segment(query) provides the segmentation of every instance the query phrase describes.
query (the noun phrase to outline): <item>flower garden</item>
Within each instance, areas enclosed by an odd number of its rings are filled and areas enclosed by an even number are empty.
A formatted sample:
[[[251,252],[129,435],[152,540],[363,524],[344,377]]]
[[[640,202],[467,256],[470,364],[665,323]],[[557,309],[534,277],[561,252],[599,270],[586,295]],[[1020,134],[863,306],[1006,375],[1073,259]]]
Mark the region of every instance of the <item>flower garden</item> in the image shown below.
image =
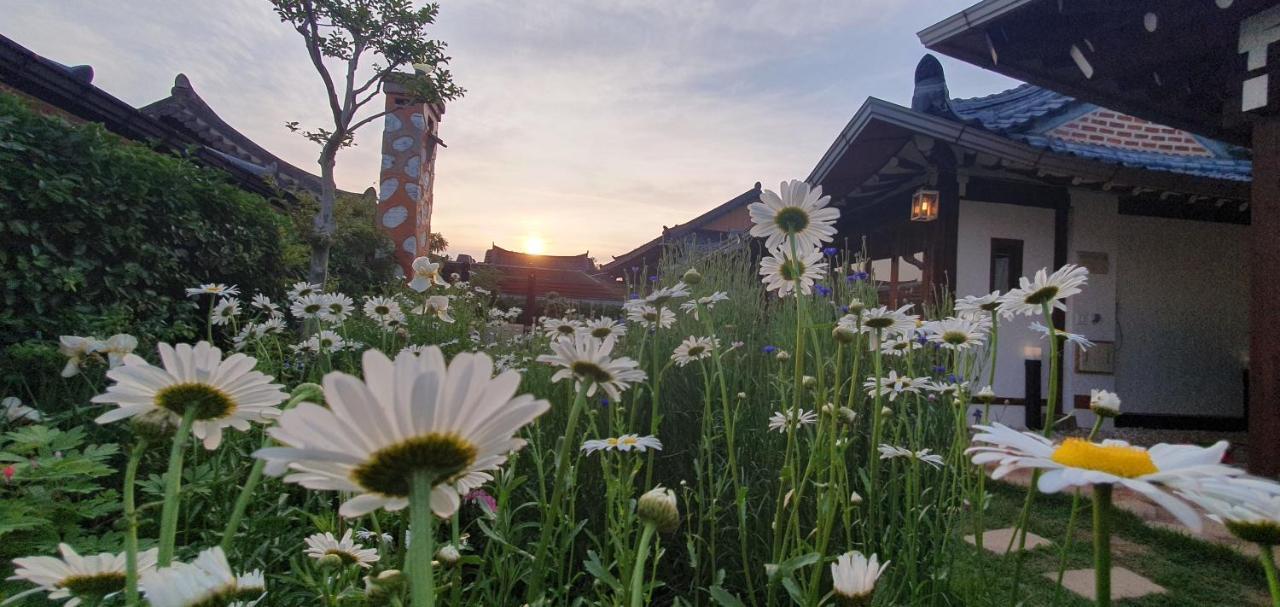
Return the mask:
[[[1090,404],[1099,421],[1085,439],[1054,432],[1062,406],[1051,386],[1043,432],[966,421],[969,403],[992,404],[993,356],[1002,325],[1038,322],[1048,342],[1078,338],[1054,329],[1052,314],[1089,286],[1087,271],[1077,266],[1039,270],[1010,292],[894,309],[883,305],[857,251],[831,248],[838,211],[818,189],[792,180],[749,207],[764,256],[749,246],[671,253],[660,268],[636,268],[628,286],[633,297],[614,310],[575,310],[522,332],[510,322],[521,314],[482,288],[441,275],[441,264],[420,257],[411,280],[360,300],[304,281],[279,292],[243,292],[235,285],[207,283],[186,291],[205,319],[186,342],[166,343],[144,333],[59,337],[60,377],[29,376],[4,399],[0,534],[6,559],[5,605],[413,605],[1014,605],[1050,572],[1028,565],[1027,531],[1048,534],[1051,500],[1069,500],[1063,545],[1087,532],[1099,606],[1110,604],[1116,488],[1138,493],[1194,531],[1210,516],[1260,549],[1257,564],[1243,573],[1280,605],[1272,547],[1280,542],[1280,485],[1222,463],[1227,444],[1135,446],[1098,437],[1102,419],[1119,414],[1123,396],[1096,391]],[[1004,556],[985,557],[962,539],[989,532],[1000,499],[1017,529]],[[1031,475],[1026,492],[994,482],[1017,471]],[[1058,378],[1058,349],[1050,346],[1050,378]],[[1059,584],[1068,556],[1054,559]]]

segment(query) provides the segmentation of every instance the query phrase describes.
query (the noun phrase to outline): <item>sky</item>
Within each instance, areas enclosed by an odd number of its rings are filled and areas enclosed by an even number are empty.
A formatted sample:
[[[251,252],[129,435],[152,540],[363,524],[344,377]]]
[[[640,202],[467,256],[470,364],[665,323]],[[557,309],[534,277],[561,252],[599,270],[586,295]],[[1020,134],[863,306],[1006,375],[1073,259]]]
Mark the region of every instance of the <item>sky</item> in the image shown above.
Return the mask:
[[[519,250],[541,243],[549,254],[591,253],[600,264],[749,189],[758,180],[771,189],[785,179],[804,179],[868,95],[909,106],[915,65],[925,52],[915,32],[969,6],[970,0],[444,0],[430,36],[447,43],[453,77],[468,93],[448,106],[439,133],[446,145],[437,159],[433,227],[450,241],[449,253],[481,257],[491,244]],[[287,120],[322,126],[328,119],[322,83],[309,62],[297,33],[278,21],[267,0],[0,0],[0,33],[62,64],[92,64],[97,86],[138,107],[167,96],[176,74],[185,72],[197,92],[228,123],[283,159],[316,173],[318,148],[283,127]],[[377,184],[380,165],[380,120],[358,132],[355,146],[340,153],[337,170],[338,187],[357,192]],[[1015,81],[941,56],[953,97],[982,96],[1017,85]]]

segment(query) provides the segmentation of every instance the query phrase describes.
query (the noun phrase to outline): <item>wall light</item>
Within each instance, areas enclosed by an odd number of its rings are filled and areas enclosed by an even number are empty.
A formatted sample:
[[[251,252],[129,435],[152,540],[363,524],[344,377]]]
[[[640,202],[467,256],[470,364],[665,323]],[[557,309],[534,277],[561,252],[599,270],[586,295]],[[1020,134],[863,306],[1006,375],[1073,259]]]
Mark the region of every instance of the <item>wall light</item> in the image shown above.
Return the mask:
[[[938,216],[938,209],[940,196],[938,190],[922,189],[916,191],[912,198],[911,215],[911,221],[924,222],[936,220]]]

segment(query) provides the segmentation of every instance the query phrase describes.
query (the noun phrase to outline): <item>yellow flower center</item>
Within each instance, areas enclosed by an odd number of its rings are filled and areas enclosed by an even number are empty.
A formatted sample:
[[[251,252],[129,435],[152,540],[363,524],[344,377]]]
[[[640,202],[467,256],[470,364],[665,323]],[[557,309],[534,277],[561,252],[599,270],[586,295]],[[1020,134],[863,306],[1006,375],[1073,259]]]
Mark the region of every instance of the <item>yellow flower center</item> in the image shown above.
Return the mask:
[[[776,214],[774,221],[776,226],[782,230],[785,234],[797,234],[804,230],[809,224],[809,215],[802,208],[796,207],[785,207]]]
[[[591,335],[596,338],[603,339],[607,337],[611,334],[611,329],[604,327],[599,327],[592,330]]]
[[[631,437],[627,437],[620,440],[621,443],[628,446],[635,446],[638,442],[637,438]]]
[[[58,587],[65,588],[77,597],[83,597],[100,598],[123,589],[125,584],[125,573],[110,571],[83,575],[73,575],[63,579],[57,583]]]
[[[196,382],[175,384],[165,387],[158,391],[154,398],[155,405],[181,416],[190,408],[196,408],[195,419],[202,420],[223,418],[229,416],[236,408],[236,403],[231,397],[212,385]]]
[[[381,449],[370,455],[364,463],[352,470],[351,477],[354,482],[369,491],[396,497],[407,497],[410,492],[410,482],[415,471],[428,470],[435,474],[438,483],[463,470],[477,458],[477,447],[469,441],[455,434],[434,432],[408,439]]]
[[[1134,478],[1155,473],[1159,471],[1146,450],[1134,447],[1119,445],[1103,445],[1076,438],[1068,438],[1053,453],[1050,459],[1065,466],[1103,472],[1125,478]]]

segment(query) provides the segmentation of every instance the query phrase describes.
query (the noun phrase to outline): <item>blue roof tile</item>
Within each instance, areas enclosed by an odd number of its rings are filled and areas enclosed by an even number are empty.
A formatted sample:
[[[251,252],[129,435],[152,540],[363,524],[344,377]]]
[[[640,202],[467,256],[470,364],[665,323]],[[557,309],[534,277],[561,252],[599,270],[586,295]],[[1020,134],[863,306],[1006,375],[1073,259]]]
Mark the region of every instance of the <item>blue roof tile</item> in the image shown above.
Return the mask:
[[[1046,132],[1066,120],[1098,107],[1056,92],[1036,86],[1025,84],[1012,89],[984,97],[965,99],[951,99],[949,105],[955,117],[962,121],[1053,152],[1140,169],[1171,172],[1207,178],[1235,181],[1250,181],[1252,172],[1247,150],[1205,138],[1200,138],[1214,156],[1194,156],[1132,150],[1124,148],[1076,142],[1044,136]]]

